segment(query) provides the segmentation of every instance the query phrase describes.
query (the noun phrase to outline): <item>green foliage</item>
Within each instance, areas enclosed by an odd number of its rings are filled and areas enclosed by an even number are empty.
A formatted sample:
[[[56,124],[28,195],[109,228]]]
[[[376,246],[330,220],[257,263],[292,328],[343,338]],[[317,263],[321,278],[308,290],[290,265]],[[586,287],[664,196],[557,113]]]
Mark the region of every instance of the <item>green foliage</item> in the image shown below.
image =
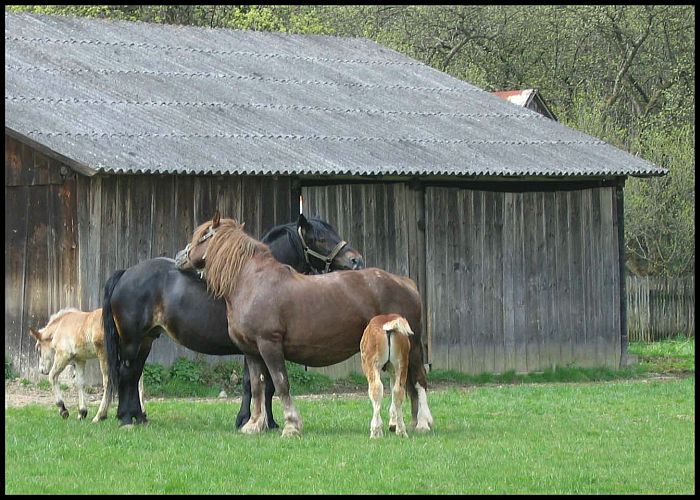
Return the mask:
[[[5,380],[12,380],[16,378],[17,378],[17,374],[15,373],[13,368],[11,359],[9,359],[6,354],[5,359]]]
[[[151,363],[146,363],[144,366],[143,376],[144,378],[144,386],[151,387],[156,387],[160,386],[167,380],[168,376],[168,372],[166,368],[159,364]]]
[[[290,389],[292,394],[296,394],[310,392],[315,392],[328,389],[333,385],[332,379],[325,375],[311,371],[305,371],[303,366],[298,364],[287,361],[286,366],[290,384]]]
[[[51,389],[51,383],[46,379],[42,379],[37,382],[36,386],[40,389],[45,390],[47,391]]]
[[[187,382],[197,384],[202,381],[202,373],[207,363],[203,361],[195,361],[184,358],[178,358],[172,365],[169,371],[170,379],[182,382]]]

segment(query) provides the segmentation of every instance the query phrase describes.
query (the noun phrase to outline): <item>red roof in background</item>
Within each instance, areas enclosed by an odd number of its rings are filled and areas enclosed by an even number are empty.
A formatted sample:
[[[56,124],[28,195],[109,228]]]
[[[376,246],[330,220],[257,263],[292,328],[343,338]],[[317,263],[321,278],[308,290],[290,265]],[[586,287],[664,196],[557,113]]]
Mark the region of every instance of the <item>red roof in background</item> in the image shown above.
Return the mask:
[[[493,92],[492,93],[492,94],[507,100],[510,97],[522,94],[525,92],[529,92],[533,89],[528,89],[526,90],[501,91]]]
[[[558,120],[544,100],[537,89],[525,89],[523,90],[516,90],[491,92],[491,94],[518,105],[534,110],[547,117],[556,121]]]

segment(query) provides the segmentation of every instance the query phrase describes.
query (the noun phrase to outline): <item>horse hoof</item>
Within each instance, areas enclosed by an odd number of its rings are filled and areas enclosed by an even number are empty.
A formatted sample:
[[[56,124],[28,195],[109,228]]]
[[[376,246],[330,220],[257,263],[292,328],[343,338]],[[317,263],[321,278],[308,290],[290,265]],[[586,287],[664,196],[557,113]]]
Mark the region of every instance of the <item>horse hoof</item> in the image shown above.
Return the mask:
[[[299,429],[293,426],[285,426],[282,433],[282,437],[286,438],[291,437],[301,437],[301,433]]]
[[[399,437],[403,438],[407,438],[408,436],[408,435],[405,429],[404,430],[400,430],[396,431],[396,435]]]
[[[87,409],[80,409],[79,412],[78,419],[81,420],[85,419],[87,417],[87,413],[88,413]]]
[[[382,428],[378,428],[376,429],[372,429],[370,433],[370,439],[375,439],[382,438],[383,436],[383,432]]]
[[[431,430],[430,426],[426,423],[420,423],[416,425],[415,430],[416,432],[423,433],[428,432]]]
[[[279,427],[279,425],[274,421],[270,421],[268,424],[268,428],[269,430],[274,429],[278,429]]]
[[[240,432],[246,434],[256,434],[260,433],[263,429],[258,425],[252,424],[250,420],[247,423],[240,428]]]
[[[390,423],[388,428],[390,432],[394,432],[396,429],[396,424],[394,423]]]
[[[62,410],[61,409],[60,414],[63,419],[67,419],[69,416],[69,412],[66,410]]]

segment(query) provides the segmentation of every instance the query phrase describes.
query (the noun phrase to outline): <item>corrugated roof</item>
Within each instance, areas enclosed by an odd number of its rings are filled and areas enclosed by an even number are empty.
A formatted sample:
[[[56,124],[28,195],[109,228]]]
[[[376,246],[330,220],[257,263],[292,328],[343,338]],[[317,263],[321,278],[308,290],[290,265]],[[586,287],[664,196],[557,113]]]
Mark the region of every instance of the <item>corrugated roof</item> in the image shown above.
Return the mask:
[[[5,130],[49,149],[86,173],[214,173],[253,174],[568,176],[663,175],[666,170],[527,109],[520,109],[480,89],[366,39],[203,28],[5,12]]]

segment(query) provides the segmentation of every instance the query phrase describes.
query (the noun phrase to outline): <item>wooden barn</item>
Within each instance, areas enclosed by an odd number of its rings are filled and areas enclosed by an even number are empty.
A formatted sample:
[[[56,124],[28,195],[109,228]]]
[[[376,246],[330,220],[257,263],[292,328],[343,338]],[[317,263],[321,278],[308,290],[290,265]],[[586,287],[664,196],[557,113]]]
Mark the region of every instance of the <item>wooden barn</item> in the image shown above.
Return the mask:
[[[368,40],[5,13],[5,141],[6,217],[5,354],[23,376],[34,377],[37,360],[27,327],[44,324],[51,313],[69,305],[89,310],[101,306],[102,285],[113,271],[159,255],[171,256],[187,242],[193,228],[211,216],[214,208],[245,222],[250,234],[259,238],[267,227],[297,219],[301,197],[304,214],[325,217],[372,265],[414,278],[423,296],[427,364],[468,373],[541,370],[555,365],[618,366],[624,359],[626,344],[623,244],[623,188],[626,177],[663,175],[666,170],[521,107]],[[155,343],[149,361],[168,364],[178,356],[194,356],[163,337]],[[358,357],[321,371],[338,376],[359,368]]]

